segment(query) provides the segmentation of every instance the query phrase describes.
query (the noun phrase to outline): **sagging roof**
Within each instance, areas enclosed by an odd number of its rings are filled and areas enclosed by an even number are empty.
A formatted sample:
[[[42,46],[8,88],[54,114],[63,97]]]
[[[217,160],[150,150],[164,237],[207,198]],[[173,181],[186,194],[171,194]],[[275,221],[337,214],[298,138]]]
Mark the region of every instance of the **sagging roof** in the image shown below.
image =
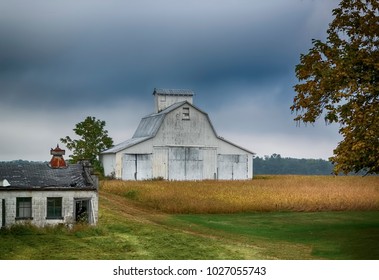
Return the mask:
[[[82,163],[74,164],[70,164],[65,168],[54,169],[49,166],[48,163],[40,162],[14,161],[10,162],[0,162],[0,180],[6,180],[9,184],[9,186],[0,187],[0,190],[10,189],[48,189],[52,188],[81,189],[96,188],[97,184],[90,175],[88,171]]]
[[[176,96],[174,95],[189,96],[193,96],[194,94],[195,93],[191,90],[187,89],[169,89],[155,88],[153,92],[153,95],[157,94],[162,95],[169,95]]]

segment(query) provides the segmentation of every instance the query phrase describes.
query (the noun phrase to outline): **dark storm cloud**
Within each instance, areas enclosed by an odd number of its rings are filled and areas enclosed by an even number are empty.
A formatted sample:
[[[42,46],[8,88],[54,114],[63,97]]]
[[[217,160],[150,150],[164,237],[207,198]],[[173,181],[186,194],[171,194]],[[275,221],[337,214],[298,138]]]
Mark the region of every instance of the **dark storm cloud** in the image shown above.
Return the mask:
[[[288,61],[294,61],[294,50],[303,36],[301,25],[309,14],[309,3],[294,0],[292,8],[284,9],[286,5],[259,4],[248,1],[239,1],[234,4],[227,1],[193,1],[189,4],[179,1],[127,1],[123,2],[111,1],[110,5],[97,1],[81,1],[82,4],[56,3],[52,4],[45,1],[38,1],[21,6],[11,6],[2,21],[1,36],[4,42],[0,45],[2,82],[13,88],[12,95],[37,94],[41,92],[60,95],[92,97],[96,100],[106,99],[112,94],[117,95],[126,92],[133,96],[148,88],[141,85],[149,82],[149,91],[156,83],[201,88],[222,82],[239,81],[262,82],[286,75],[292,70]],[[299,13],[300,17],[292,17],[293,9]]]
[[[84,112],[91,115],[100,114],[114,128],[113,133],[120,136],[123,126],[118,120],[125,112],[119,104],[138,104],[133,107],[125,105],[128,111],[124,118],[135,120],[134,113],[138,114],[137,119],[145,114],[152,103],[151,96],[154,87],[171,88],[191,88],[197,93],[195,103],[206,111],[217,116],[217,126],[236,136],[243,130],[254,130],[263,133],[274,130],[283,132],[294,124],[288,108],[293,97],[294,67],[298,62],[300,53],[308,51],[312,38],[324,38],[327,25],[331,18],[331,11],[339,1],[320,0],[256,1],[240,0],[236,1],[210,0],[179,1],[175,0],[155,1],[101,1],[97,0],[73,1],[10,1],[0,0],[0,117],[15,138],[18,124],[3,112],[17,112],[17,121],[21,121],[25,115],[40,114],[28,119],[37,122],[40,117],[70,113],[70,124],[64,123],[65,127],[81,120]],[[239,116],[245,119],[257,119],[257,112],[264,116],[265,121],[258,130],[259,123],[252,121],[247,124],[224,126],[231,122],[230,115]],[[49,122],[38,128],[55,131]],[[62,125],[63,120],[49,117]],[[224,112],[231,105],[229,114]],[[13,143],[10,137],[7,143]],[[250,149],[256,150],[256,145]],[[250,102],[252,106],[245,106]]]

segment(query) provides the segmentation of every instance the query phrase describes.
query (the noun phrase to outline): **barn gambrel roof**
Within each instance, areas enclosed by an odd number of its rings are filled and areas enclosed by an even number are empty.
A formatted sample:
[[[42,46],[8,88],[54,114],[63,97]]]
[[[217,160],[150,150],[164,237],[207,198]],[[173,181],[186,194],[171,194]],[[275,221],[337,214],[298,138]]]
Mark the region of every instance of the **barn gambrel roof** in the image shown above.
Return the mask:
[[[173,104],[160,112],[151,114],[143,118],[140,122],[132,138],[125,141],[109,149],[102,152],[102,154],[111,154],[116,153],[150,139],[154,137],[157,133],[162,124],[164,119],[166,115],[175,110],[186,104],[186,105],[190,106],[204,114],[207,118],[212,129],[215,135],[218,139],[241,149],[249,153],[254,154],[254,153],[227,140],[217,135],[212,123],[207,113],[203,112],[203,111],[187,101],[184,101]]]
[[[125,141],[117,145],[116,145],[109,149],[102,152],[102,154],[110,154],[115,153],[145,141],[154,137],[158,131],[166,115],[176,109],[188,102],[184,101],[183,102],[179,102],[172,105],[163,110],[158,113],[154,113],[147,116],[142,119],[134,134],[132,138]],[[189,104],[192,106],[194,105]]]

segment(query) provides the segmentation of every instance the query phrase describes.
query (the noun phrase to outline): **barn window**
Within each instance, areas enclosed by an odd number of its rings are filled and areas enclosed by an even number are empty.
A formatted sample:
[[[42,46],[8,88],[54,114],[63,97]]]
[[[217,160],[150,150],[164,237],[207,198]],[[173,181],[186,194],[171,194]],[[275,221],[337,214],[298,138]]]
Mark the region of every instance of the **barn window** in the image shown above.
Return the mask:
[[[19,219],[31,219],[32,217],[32,198],[30,197],[20,197],[16,198],[16,218]]]
[[[184,120],[188,120],[190,119],[190,115],[189,108],[187,107],[183,107],[182,118]]]
[[[62,198],[60,197],[48,197],[47,200],[47,214],[46,218],[49,219],[62,219]]]

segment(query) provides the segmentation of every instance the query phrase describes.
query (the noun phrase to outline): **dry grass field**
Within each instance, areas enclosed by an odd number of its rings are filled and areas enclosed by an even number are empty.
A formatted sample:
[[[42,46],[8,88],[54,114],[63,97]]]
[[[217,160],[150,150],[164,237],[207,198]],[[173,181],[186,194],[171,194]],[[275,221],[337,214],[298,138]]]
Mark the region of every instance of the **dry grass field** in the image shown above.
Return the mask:
[[[71,229],[63,226],[39,228],[28,225],[20,225],[0,230],[0,259],[8,260],[13,259],[37,260],[42,259],[118,259],[122,260],[135,259],[265,259],[355,259],[379,259],[379,177],[260,176],[250,181],[205,181],[201,182],[133,181],[102,181],[99,193],[99,221],[96,227],[78,224]]]
[[[258,176],[252,180],[244,181],[201,181],[195,182],[183,181],[121,181],[117,180],[103,181],[101,185],[101,190],[110,193],[121,196],[141,206],[171,214],[184,214],[189,213],[196,214],[227,213],[282,211],[312,212],[319,211],[354,211],[379,210],[379,177],[375,176],[361,177],[357,176]]]

